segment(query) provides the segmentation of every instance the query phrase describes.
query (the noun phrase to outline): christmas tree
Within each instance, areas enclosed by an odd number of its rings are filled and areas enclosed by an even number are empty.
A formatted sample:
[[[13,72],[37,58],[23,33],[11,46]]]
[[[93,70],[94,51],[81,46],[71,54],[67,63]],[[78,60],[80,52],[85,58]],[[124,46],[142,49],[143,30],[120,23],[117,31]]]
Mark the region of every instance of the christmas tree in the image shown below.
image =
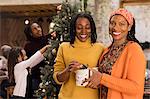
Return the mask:
[[[82,11],[86,11],[87,4],[87,0],[80,0],[80,2],[79,3],[75,2],[74,5],[72,5],[66,0],[61,5],[57,6],[57,15],[53,17],[53,19],[51,23],[50,24],[49,28],[49,32],[52,36],[52,37],[49,41],[49,43],[51,46],[44,55],[46,57],[45,60],[46,65],[45,66],[41,68],[41,77],[42,83],[40,83],[39,88],[36,92],[36,96],[41,98],[46,97],[48,98],[46,99],[57,99],[58,97],[59,89],[60,85],[59,87],[55,82],[53,78],[53,66],[55,62],[56,53],[60,43],[65,41],[69,41],[70,40],[69,35],[70,23],[71,19],[74,14]],[[83,6],[84,4],[84,8]]]

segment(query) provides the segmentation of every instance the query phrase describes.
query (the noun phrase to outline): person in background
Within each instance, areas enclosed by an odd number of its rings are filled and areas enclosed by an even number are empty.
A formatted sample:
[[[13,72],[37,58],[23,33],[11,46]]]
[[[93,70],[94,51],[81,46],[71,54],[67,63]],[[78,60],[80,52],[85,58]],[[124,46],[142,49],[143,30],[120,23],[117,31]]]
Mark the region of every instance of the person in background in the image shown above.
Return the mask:
[[[4,44],[6,45],[1,46],[1,51],[3,56],[7,59],[7,58],[9,54],[9,52],[12,47],[10,45]]]
[[[81,64],[88,64],[89,68],[96,67],[98,62],[98,60],[102,53],[104,49],[104,46],[100,43],[98,43],[96,42],[97,38],[96,29],[94,21],[91,15],[86,13],[79,13],[75,15],[72,18],[70,25],[70,42],[63,42],[59,47],[56,58],[56,62],[54,65],[54,72],[53,76],[55,81],[59,84],[62,84],[59,94],[58,98],[61,99],[98,99],[98,91],[97,89],[87,88],[79,86],[76,85],[75,72],[75,71],[79,69],[84,65]]]
[[[9,53],[9,52],[11,48],[12,47],[8,45],[5,45],[1,46],[1,51],[2,55],[0,57],[0,69],[5,70],[7,70],[7,60]]]
[[[10,49],[11,51],[11,46],[4,44],[6,45],[1,46],[1,50],[0,63],[0,74],[1,78],[0,81],[1,79],[0,84],[0,94],[1,98],[6,98],[7,94],[6,90],[5,89],[9,84],[8,79],[8,75],[7,60],[9,53]]]
[[[110,17],[109,24],[109,32],[113,39],[113,41],[111,45],[106,49],[100,59],[99,64],[99,72],[92,69],[93,73],[93,74],[90,79],[86,80],[89,82],[87,86],[87,87],[94,88],[100,88],[100,99],[143,99],[144,86],[144,82],[146,65],[146,60],[143,52],[138,40],[135,37],[135,21],[133,16],[128,10],[121,8],[113,12],[112,13]]]
[[[27,57],[31,57],[34,53],[43,47],[48,44],[48,40],[52,37],[51,36],[50,34],[46,35],[43,34],[43,30],[40,25],[36,22],[34,22],[26,26],[24,32],[26,36],[27,40],[27,41],[24,47],[25,51],[26,51]],[[40,75],[41,75],[40,71],[40,67],[44,67],[45,65],[44,61],[43,61],[38,64],[36,65],[38,66],[33,67],[31,71],[32,85],[32,95],[36,93],[33,92],[39,88],[39,86],[40,82],[41,84],[41,80]]]
[[[9,82],[13,87],[13,85],[15,86],[13,92],[13,96],[14,96],[13,98],[17,99],[24,98],[22,99],[26,98],[27,99],[32,98],[31,91],[30,76],[28,74],[30,73],[30,69],[37,65],[40,62],[44,59],[43,53],[47,50],[50,45],[47,45],[45,46],[28,59],[27,58],[26,53],[24,49],[19,47],[15,47],[11,49],[9,54],[8,61],[8,70]]]

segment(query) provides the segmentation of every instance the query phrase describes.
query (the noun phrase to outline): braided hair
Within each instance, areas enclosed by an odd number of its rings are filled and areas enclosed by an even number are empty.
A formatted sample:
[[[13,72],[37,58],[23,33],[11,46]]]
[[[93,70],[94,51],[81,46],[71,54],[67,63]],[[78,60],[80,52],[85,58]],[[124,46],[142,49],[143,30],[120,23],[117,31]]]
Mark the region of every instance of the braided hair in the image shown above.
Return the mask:
[[[137,42],[140,46],[140,44],[136,37],[135,36],[135,32],[136,34],[135,29],[135,19],[133,17],[133,24],[130,31],[128,31],[127,38],[127,40]]]

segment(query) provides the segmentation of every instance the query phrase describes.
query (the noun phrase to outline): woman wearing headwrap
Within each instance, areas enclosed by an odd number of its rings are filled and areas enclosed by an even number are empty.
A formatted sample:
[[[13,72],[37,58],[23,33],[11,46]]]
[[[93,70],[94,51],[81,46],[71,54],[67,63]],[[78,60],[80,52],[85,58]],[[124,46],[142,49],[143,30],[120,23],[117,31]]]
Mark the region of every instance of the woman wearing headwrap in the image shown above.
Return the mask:
[[[106,49],[100,59],[99,64],[99,72],[92,70],[93,74],[89,80],[88,78],[88,83],[87,87],[96,88],[100,87],[100,99],[143,99],[144,85],[144,81],[146,64],[146,60],[143,52],[140,46],[138,41],[135,37],[135,21],[131,13],[125,9],[118,9],[111,14],[109,22],[109,32],[113,39],[113,41],[111,45]]]

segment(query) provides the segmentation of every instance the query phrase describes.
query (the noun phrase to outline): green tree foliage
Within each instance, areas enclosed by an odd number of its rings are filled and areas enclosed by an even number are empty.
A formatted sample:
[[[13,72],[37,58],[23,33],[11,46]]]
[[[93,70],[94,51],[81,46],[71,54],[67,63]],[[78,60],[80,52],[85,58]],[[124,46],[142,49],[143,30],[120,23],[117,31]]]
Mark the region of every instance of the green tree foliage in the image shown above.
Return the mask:
[[[42,83],[40,83],[39,88],[36,92],[35,91],[37,97],[41,98],[41,99],[46,96],[47,98],[48,99],[57,99],[58,97],[59,87],[55,82],[53,78],[53,66],[55,62],[56,53],[60,43],[65,41],[69,41],[70,40],[69,35],[69,29],[71,19],[73,15],[77,13],[82,11],[81,6],[81,2],[77,3],[76,1],[74,4],[70,4],[67,0],[60,5],[58,11],[57,10],[57,15],[53,17],[52,24],[53,22],[53,26],[48,29],[51,29],[50,33],[56,32],[56,37],[53,37],[55,38],[49,40],[49,43],[51,46],[46,52],[44,55],[46,57],[45,60],[45,66],[43,67],[41,67],[41,77]],[[84,1],[85,6],[83,7],[87,7],[87,0]]]

